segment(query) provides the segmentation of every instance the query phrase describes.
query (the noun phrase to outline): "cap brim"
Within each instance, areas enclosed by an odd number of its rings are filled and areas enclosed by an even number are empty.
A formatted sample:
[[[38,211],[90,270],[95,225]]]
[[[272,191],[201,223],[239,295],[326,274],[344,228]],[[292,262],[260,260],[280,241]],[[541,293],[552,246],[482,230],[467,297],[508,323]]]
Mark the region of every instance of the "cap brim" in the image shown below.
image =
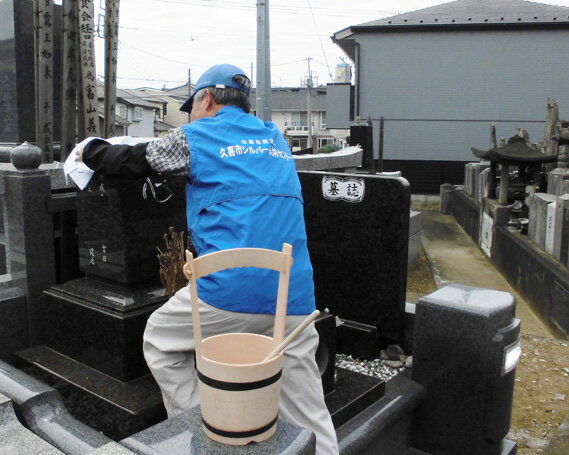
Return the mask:
[[[194,92],[185,103],[181,106],[179,110],[185,112],[190,113],[192,109],[193,101],[195,92]]]

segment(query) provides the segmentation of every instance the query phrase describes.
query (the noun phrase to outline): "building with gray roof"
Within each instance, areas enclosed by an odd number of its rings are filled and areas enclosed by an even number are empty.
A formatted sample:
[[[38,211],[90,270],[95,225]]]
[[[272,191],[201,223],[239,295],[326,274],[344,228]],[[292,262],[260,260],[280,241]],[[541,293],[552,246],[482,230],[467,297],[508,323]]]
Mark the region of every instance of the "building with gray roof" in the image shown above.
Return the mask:
[[[566,88],[566,78],[569,68],[566,52],[569,35],[569,8],[519,0],[459,0],[345,28],[333,34],[332,39],[354,63],[353,117],[371,118],[377,132],[380,117],[385,119],[384,148],[385,170],[402,170],[410,181],[414,192],[429,192],[440,183],[462,183],[463,162],[475,160],[469,149],[473,146],[484,149],[489,147],[491,122],[495,122],[499,137],[511,137],[517,128],[525,128],[534,142],[543,140],[546,109],[548,97],[556,99],[563,118],[565,109],[569,109],[569,92]]]

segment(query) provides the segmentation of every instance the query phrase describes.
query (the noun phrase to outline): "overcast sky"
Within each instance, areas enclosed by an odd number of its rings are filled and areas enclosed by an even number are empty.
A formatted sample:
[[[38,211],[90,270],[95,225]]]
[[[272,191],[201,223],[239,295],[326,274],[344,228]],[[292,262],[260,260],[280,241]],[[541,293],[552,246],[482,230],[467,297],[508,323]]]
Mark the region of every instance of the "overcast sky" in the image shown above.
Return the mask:
[[[119,44],[118,83],[119,88],[178,86],[187,81],[189,68],[194,84],[206,68],[218,63],[229,63],[242,67],[256,84],[256,0],[121,0]],[[397,14],[446,3],[441,0],[269,0],[271,36],[271,77],[273,86],[298,86],[308,75],[308,57],[313,78],[322,85],[332,81],[335,67],[345,56],[338,46],[332,43],[330,36],[343,28]],[[102,39],[96,38],[97,72],[103,74],[104,47]],[[569,6],[569,0],[561,1],[548,0],[541,3]],[[97,13],[104,13],[99,6],[105,0],[95,0]]]

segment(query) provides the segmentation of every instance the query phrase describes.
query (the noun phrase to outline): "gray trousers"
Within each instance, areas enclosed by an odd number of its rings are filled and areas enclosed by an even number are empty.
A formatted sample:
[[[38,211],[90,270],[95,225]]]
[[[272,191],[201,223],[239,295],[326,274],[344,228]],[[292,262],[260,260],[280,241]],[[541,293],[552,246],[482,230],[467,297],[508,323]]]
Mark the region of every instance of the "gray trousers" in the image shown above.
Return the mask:
[[[146,361],[161,390],[165,407],[169,417],[173,417],[190,408],[199,404],[199,396],[197,384],[197,376],[194,364],[194,341],[189,288],[185,287],[179,291],[160,308],[150,316],[145,330],[143,348]],[[315,359],[315,354],[319,340],[314,324],[310,324],[286,349],[284,355],[279,408],[279,417],[286,421],[311,430],[316,434],[316,455],[338,455],[338,450],[336,435],[329,413],[325,405],[320,375]],[[274,321],[274,315],[237,313],[219,309],[199,301],[203,338],[223,333],[234,332],[248,332],[272,336]],[[287,334],[295,328],[307,316],[287,316],[286,325]]]

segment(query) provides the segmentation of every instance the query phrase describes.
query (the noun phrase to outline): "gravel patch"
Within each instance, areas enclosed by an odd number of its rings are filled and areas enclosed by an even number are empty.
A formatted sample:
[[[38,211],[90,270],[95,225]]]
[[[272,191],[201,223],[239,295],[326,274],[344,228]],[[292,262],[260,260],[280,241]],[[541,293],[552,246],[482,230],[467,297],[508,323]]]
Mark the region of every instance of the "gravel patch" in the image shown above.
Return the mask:
[[[381,379],[387,382],[401,372],[405,370],[405,367],[394,368],[387,365],[385,360],[378,359],[368,360],[354,359],[351,355],[337,354],[336,357],[336,366],[342,368],[352,371]]]

